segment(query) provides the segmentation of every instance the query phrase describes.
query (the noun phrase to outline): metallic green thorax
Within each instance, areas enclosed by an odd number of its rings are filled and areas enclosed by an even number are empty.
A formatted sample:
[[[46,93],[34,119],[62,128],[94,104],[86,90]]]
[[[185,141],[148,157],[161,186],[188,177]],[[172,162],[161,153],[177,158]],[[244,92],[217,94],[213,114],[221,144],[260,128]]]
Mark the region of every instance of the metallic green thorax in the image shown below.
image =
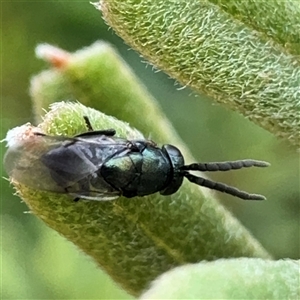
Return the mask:
[[[120,190],[125,197],[144,196],[160,191],[162,194],[166,194],[166,188],[168,194],[176,192],[181,185],[183,178],[184,177],[180,176],[180,182],[176,182],[172,181],[174,172],[172,163],[172,159],[169,155],[165,147],[170,146],[166,144],[163,148],[159,148],[148,141],[131,141],[136,147],[137,152],[132,151],[125,155],[117,156],[111,158],[105,162],[101,168],[101,174],[110,185]],[[182,165],[183,167],[183,158],[179,150],[176,147],[177,154],[181,159]]]

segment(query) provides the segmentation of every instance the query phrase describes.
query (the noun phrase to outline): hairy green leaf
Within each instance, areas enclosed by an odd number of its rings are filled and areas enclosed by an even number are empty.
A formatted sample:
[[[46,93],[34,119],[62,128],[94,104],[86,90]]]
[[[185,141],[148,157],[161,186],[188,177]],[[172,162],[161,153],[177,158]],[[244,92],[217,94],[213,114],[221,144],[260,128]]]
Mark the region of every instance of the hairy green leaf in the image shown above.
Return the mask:
[[[197,264],[192,264],[176,268],[162,275],[153,283],[151,288],[142,295],[140,299],[198,299],[196,300],[206,299],[299,299],[300,293],[299,281],[300,279],[300,262],[291,260],[270,261],[259,259],[239,258],[241,259],[222,259],[212,262],[204,262]]]
[[[165,0],[103,0],[94,5],[102,11],[103,16],[107,23],[131,46],[157,67],[161,69],[179,81],[182,85],[191,87],[201,93],[205,93],[213,98],[218,102],[240,113],[265,129],[299,147],[300,143],[300,112],[299,108],[300,90],[300,71],[299,60],[300,38],[299,29],[300,7],[298,1],[269,1],[253,0],[249,1]]]
[[[174,267],[203,260],[213,260],[217,258],[242,257],[270,257],[257,241],[253,239],[247,230],[222,207],[207,189],[202,189],[186,181],[177,193],[166,197],[156,194],[141,198],[126,199],[121,197],[113,201],[81,201],[74,203],[71,197],[32,189],[13,181],[17,188],[18,193],[25,201],[33,212],[49,226],[57,231],[93,258],[117,282],[132,295],[139,295],[158,276]],[[107,113],[112,111],[115,116],[122,118],[146,132],[151,132],[157,141],[171,141],[183,151],[188,160],[193,159],[179,139],[154,100],[147,93],[129,69],[110,46],[103,43],[97,43],[90,47],[65,57],[57,57],[55,52],[46,60],[55,61],[56,69],[43,72],[33,79],[31,88],[37,115],[48,105],[58,99],[78,99],[94,107],[101,108]],[[78,103],[61,102],[53,105],[39,126],[45,133],[56,135],[73,135],[87,131],[83,116],[88,116],[94,129],[115,128],[118,135],[129,139],[141,138],[141,134],[131,128],[125,123]],[[248,202],[248,205],[257,205],[257,202]]]

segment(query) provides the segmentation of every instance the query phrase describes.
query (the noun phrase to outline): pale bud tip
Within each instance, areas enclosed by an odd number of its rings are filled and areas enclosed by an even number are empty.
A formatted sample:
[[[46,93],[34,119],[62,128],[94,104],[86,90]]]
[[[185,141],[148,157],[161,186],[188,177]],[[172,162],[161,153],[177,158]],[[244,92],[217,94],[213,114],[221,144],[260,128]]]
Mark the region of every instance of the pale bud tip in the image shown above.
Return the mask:
[[[36,56],[48,62],[57,68],[61,68],[68,64],[68,60],[69,62],[70,53],[64,50],[46,43],[45,44],[41,44],[36,47],[35,52]]]
[[[29,123],[16,127],[8,131],[5,140],[4,138],[1,142],[5,141],[7,143],[7,147],[12,148],[18,147],[23,144],[24,144],[24,142],[30,138],[35,136],[35,133],[41,133],[41,130],[38,128],[33,126]]]

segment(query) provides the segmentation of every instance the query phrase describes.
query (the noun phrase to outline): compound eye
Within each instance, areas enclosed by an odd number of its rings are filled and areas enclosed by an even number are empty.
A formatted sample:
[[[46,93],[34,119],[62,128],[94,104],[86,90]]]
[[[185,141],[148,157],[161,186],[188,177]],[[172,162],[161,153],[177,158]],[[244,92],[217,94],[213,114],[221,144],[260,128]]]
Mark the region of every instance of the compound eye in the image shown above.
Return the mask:
[[[172,145],[167,144],[162,147],[163,151],[167,152],[166,153],[169,157],[173,166],[174,167],[178,168],[184,165],[184,161],[183,156],[179,149]]]
[[[181,185],[183,180],[183,176],[180,171],[180,166],[181,168],[184,164],[184,159],[179,149],[171,145],[163,145],[162,150],[169,159],[172,167],[172,171],[170,175],[170,180],[168,184],[164,190],[163,190],[159,192],[163,195],[170,195],[174,193],[178,190]]]

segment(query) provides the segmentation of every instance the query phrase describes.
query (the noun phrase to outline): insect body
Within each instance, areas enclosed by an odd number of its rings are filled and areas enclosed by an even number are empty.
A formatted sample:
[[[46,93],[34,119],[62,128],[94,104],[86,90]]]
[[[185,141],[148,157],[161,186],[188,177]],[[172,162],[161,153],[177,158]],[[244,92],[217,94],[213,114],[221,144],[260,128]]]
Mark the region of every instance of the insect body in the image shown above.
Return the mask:
[[[49,136],[38,132],[33,133],[32,140],[13,147],[9,147],[4,160],[5,167],[9,175],[15,180],[33,188],[72,195],[75,199],[110,200],[122,195],[128,198],[148,195],[158,192],[163,195],[170,195],[176,192],[182,184],[184,178],[195,184],[214,189],[247,200],[264,200],[265,196],[245,192],[224,184],[211,181],[207,179],[193,175],[188,171],[225,171],[253,166],[266,167],[269,163],[253,160],[242,160],[233,162],[184,164],[184,159],[179,149],[171,145],[164,145],[160,148],[150,140],[128,140],[116,137],[114,129],[95,131],[94,132],[87,117],[84,117],[89,131],[85,133],[72,137]]]

